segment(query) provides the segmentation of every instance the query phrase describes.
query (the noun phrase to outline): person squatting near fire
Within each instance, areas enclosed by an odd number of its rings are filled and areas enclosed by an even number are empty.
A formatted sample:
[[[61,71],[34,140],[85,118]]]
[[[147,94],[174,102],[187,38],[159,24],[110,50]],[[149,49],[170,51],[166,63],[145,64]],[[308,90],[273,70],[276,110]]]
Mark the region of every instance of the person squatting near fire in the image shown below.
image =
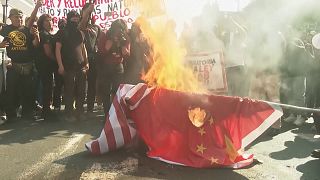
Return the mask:
[[[141,28],[141,24],[143,24],[147,25],[147,23],[145,19],[141,17],[139,17],[132,25],[129,34],[131,44],[129,60],[127,61],[125,69],[125,77],[124,79],[125,83],[132,84],[144,83],[143,77],[148,71],[151,65],[152,48]]]
[[[90,67],[87,74],[87,82],[88,86],[87,91],[87,99],[86,97],[87,105],[87,113],[88,115],[93,113],[95,100],[96,100],[96,96],[97,74],[97,69],[96,56],[98,48],[97,43],[101,30],[99,26],[94,24],[96,23],[91,18],[90,20],[91,12],[92,14],[94,8],[94,4],[92,3],[86,3],[83,7],[81,13],[81,17],[82,19],[79,25],[80,30],[83,31],[85,40],[85,45],[87,52],[89,67]]]
[[[6,47],[7,54],[10,59],[11,57],[11,66],[8,66],[6,77],[5,107],[8,120],[9,122],[17,118],[17,105],[22,104],[22,118],[33,118],[34,105],[33,85],[34,59],[33,53],[35,48],[39,45],[40,41],[39,33],[36,27],[32,27],[29,23],[27,27],[23,25],[23,14],[21,10],[15,9],[11,9],[9,13],[9,19],[11,20],[11,24],[4,27],[0,32],[1,37],[2,36],[6,38],[0,43],[0,47]]]
[[[87,52],[85,46],[85,41],[84,34],[78,27],[80,19],[80,15],[75,11],[70,11],[67,15],[67,24],[64,30],[60,33],[56,43],[56,57],[58,64],[58,71],[64,78],[64,91],[65,113],[65,119],[72,122],[78,119],[83,119],[85,118],[83,114],[84,112],[85,90],[86,82],[86,74],[89,68],[87,56]],[[76,109],[75,115],[73,105],[74,103],[74,99],[75,97]],[[90,11],[86,11],[82,13],[87,13]]]
[[[98,53],[99,58],[98,73],[98,87],[99,95],[101,95],[102,100],[105,114],[107,114],[111,105],[111,100],[114,96],[119,86],[123,81],[124,76],[125,66],[130,55],[130,42],[128,34],[128,29],[126,24],[123,20],[119,19],[112,23],[111,27],[106,33],[106,38],[104,38],[104,42],[99,47],[101,48]]]

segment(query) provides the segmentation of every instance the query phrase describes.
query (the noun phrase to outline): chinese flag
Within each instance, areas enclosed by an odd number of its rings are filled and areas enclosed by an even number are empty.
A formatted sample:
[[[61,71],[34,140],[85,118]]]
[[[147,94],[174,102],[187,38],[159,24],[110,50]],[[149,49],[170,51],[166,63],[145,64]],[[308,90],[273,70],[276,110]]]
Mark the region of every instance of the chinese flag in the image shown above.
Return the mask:
[[[145,84],[140,84],[125,90],[123,86],[118,91],[118,97],[123,91],[124,95],[120,98],[116,97],[120,103],[116,106],[123,105],[121,112],[125,112],[123,116],[130,117],[136,125],[136,129],[149,148],[148,156],[157,159],[170,163],[200,168],[207,167],[227,167],[238,168],[246,166],[252,163],[253,155],[244,153],[243,149],[260,135],[281,117],[282,113],[281,109],[260,101],[256,101],[234,97],[187,93],[160,88],[149,89]],[[96,142],[87,144],[88,150],[97,149],[91,144],[100,144],[105,142],[98,139]],[[104,136],[108,137],[108,132],[103,132]],[[124,133],[123,127],[119,126]],[[112,119],[108,119],[106,124]]]

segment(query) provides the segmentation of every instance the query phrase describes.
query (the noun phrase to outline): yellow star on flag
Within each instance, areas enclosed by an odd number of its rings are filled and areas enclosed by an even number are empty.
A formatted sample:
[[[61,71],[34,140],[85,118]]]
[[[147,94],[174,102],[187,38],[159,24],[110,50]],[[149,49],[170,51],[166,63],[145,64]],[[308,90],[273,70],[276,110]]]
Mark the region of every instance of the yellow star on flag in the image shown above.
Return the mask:
[[[228,155],[230,160],[233,162],[234,162],[238,155],[239,155],[233,143],[230,138],[226,135],[225,136],[225,142],[226,146],[225,151],[226,151]]]
[[[205,128],[199,128],[198,132],[202,135],[200,136],[202,136],[206,133],[204,129]]]
[[[204,150],[208,149],[207,148],[203,146],[203,144],[199,145],[197,145],[197,150],[196,151],[200,153],[200,151],[202,155],[204,151]]]
[[[214,122],[214,120],[212,116],[209,120],[211,126]]]
[[[216,159],[213,157],[210,158],[211,164],[211,165],[218,164],[218,159]]]

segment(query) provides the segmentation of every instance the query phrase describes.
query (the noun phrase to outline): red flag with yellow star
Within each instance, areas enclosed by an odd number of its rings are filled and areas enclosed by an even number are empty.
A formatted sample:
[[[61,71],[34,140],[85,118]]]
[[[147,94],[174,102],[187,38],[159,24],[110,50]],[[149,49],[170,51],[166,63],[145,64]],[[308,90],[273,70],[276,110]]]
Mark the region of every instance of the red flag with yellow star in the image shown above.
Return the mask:
[[[107,118],[105,126],[99,138],[86,144],[87,149],[96,154],[101,154],[121,147],[129,143],[135,135],[137,131],[149,148],[148,156],[154,158],[171,163],[200,168],[205,167],[227,167],[238,168],[246,166],[252,163],[253,159],[253,154],[244,154],[243,149],[260,135],[282,116],[282,111],[280,107],[273,106],[265,102],[251,100],[234,97],[187,93],[160,88],[148,88],[146,84],[139,84],[135,86],[131,85],[121,85],[117,92]],[[128,121],[129,117],[135,124],[136,130]]]
[[[210,167],[225,166],[237,168],[249,165],[253,159],[253,155],[248,155],[244,154],[243,150],[246,146],[260,135],[277,120],[281,117],[282,111],[264,102],[250,100],[233,97],[210,95],[191,94],[159,88],[151,91],[149,95],[142,100],[137,108],[130,112],[130,115],[136,124],[139,133],[149,148],[148,156],[168,162],[178,164],[195,167]]]

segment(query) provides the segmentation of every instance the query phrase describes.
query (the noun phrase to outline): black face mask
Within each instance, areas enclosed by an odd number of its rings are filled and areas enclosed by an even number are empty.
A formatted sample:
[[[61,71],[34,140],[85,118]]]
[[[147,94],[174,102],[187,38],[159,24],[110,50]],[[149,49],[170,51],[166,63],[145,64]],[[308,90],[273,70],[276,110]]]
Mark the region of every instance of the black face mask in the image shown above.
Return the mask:
[[[67,23],[67,27],[68,26],[71,28],[77,28],[79,23],[77,22],[70,21]]]

